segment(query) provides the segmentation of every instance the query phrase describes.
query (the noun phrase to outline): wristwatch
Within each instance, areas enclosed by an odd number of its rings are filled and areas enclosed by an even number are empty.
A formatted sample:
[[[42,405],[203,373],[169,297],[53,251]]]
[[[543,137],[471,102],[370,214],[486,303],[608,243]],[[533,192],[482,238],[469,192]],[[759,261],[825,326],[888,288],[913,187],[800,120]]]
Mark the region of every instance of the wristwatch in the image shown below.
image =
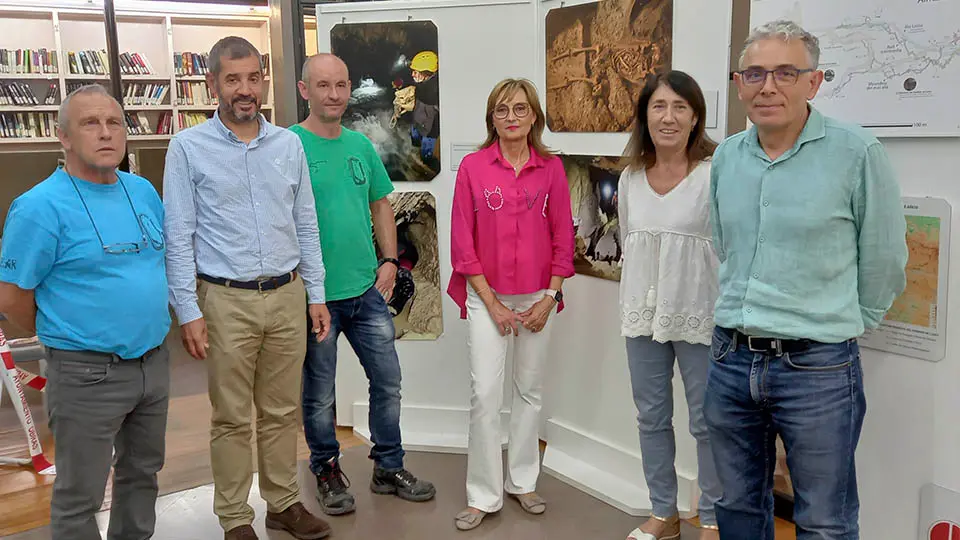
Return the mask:
[[[382,259],[379,266],[381,266],[386,263],[390,263],[394,264],[395,267],[400,268],[400,262],[398,259],[392,258],[386,258]]]
[[[563,297],[562,291],[555,290],[551,289],[547,289],[545,294],[550,297],[554,299],[558,304],[562,301]]]

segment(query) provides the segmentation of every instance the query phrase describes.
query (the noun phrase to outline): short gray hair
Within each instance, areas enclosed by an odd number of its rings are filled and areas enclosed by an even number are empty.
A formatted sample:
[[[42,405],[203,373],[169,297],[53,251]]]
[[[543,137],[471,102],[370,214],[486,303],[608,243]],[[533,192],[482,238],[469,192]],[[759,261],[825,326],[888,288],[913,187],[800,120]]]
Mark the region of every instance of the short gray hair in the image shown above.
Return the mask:
[[[120,106],[115,97],[111,95],[105,87],[95,83],[82,86],[71,92],[63,99],[58,111],[57,124],[58,129],[65,132],[69,124],[68,111],[73,97],[80,95],[99,95],[107,97],[115,102]]]
[[[236,60],[254,56],[262,64],[260,53],[256,47],[246,39],[236,36],[229,36],[221,39],[211,48],[207,62],[208,71],[216,77],[220,74],[222,67],[221,61],[224,56],[231,60]]]
[[[817,69],[819,65],[820,50],[818,38],[804,29],[796,23],[790,20],[781,19],[766,23],[752,30],[745,42],[739,60],[739,64],[742,69],[746,51],[750,45],[758,41],[768,39],[779,39],[785,41],[789,41],[797,39],[801,40],[807,50],[813,69]]]

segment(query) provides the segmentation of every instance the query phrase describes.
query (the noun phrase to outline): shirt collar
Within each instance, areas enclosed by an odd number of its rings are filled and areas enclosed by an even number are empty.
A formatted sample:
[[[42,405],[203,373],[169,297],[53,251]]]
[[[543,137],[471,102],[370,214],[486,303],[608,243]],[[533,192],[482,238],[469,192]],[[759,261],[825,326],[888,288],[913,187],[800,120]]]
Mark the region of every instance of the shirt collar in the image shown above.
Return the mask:
[[[797,140],[792,147],[775,161],[781,161],[789,158],[798,152],[804,144],[825,137],[825,121],[824,117],[815,107],[808,103],[808,117],[804,126]],[[757,127],[754,124],[750,129],[749,136],[745,139],[755,154],[761,156],[765,159],[770,160],[760,144]]]
[[[503,166],[510,169],[514,168],[502,154],[499,141],[496,141],[484,150],[488,160],[491,164],[499,162]],[[532,146],[528,146],[529,150],[530,158],[524,168],[529,167],[535,168],[544,166],[544,159],[535,150]]]
[[[219,111],[219,107],[215,111],[213,117],[209,120],[213,122],[219,134],[227,140],[235,142],[241,142],[237,136],[224,124],[220,118]],[[260,140],[268,133],[268,123],[262,113],[258,113],[259,125],[258,135],[251,141],[251,144]]]

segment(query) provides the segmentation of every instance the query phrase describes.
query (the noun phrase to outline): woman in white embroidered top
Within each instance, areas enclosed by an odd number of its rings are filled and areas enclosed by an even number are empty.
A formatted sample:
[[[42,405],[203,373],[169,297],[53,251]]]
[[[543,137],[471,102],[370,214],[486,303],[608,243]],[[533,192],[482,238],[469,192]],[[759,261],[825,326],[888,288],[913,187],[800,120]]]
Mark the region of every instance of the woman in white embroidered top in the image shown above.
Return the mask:
[[[638,99],[635,130],[626,154],[631,161],[620,177],[618,191],[619,224],[623,246],[623,265],[620,286],[621,332],[625,339],[633,393],[638,413],[639,435],[644,473],[652,504],[652,517],[628,535],[628,540],[664,540],[680,538],[675,461],[672,382],[675,358],[679,365],[689,409],[690,429],[698,444],[699,517],[702,528],[700,540],[719,539],[713,505],[721,495],[702,411],[713,325],[713,308],[718,292],[718,262],[712,246],[709,209],[710,159],[717,145],[704,133],[705,101],[698,83],[684,72],[672,71],[650,78]]]

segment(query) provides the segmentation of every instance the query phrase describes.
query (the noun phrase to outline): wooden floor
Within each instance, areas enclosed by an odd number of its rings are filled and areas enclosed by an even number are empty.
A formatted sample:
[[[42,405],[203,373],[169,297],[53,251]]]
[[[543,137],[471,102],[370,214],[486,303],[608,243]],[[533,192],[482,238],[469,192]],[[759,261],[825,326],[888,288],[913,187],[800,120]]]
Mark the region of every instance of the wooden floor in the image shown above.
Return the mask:
[[[179,345],[179,336],[172,332],[169,342],[171,346],[171,396],[166,439],[167,443],[165,465],[159,476],[161,495],[213,483],[209,460],[209,429],[210,407],[206,392],[206,372],[203,364],[190,359]],[[49,507],[54,477],[35,474],[29,467],[0,466],[0,537],[47,525],[49,521]],[[7,396],[0,411],[0,456],[28,457],[28,452],[25,437],[10,403]],[[28,397],[45,454],[54,461],[53,443],[38,392],[28,391]],[[338,437],[344,449],[364,444],[347,428],[338,428]],[[796,540],[791,524],[778,520],[776,540]],[[299,454],[301,459],[307,458],[309,454],[301,431]],[[109,481],[104,508],[110,505]],[[25,369],[36,371],[38,366],[26,364]]]

